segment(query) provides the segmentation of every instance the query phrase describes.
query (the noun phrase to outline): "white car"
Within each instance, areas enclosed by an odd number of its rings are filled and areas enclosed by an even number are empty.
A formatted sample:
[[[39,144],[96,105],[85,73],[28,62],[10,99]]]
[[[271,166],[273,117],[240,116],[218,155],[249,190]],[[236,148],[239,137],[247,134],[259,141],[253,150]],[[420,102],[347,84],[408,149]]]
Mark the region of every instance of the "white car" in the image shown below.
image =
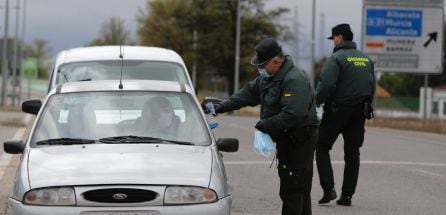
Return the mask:
[[[193,85],[186,67],[182,58],[174,51],[169,49],[154,47],[132,46],[97,46],[95,47],[87,47],[77,48],[61,51],[58,55],[53,69],[51,75],[48,90],[48,92],[57,85],[62,83],[80,81],[109,80],[119,80],[121,76],[121,67],[123,79],[175,81],[188,85],[193,90]]]
[[[38,115],[25,144],[21,141],[8,141],[4,143],[4,152],[14,154],[23,154],[11,192],[9,196],[7,214],[12,215],[170,215],[227,215],[231,214],[232,190],[228,182],[220,152],[234,152],[238,150],[238,140],[230,138],[215,140],[199,104],[190,87],[177,82],[138,80],[124,80],[122,90],[118,86],[120,81],[73,82],[60,85],[51,91],[43,103],[39,100],[28,100],[23,103],[22,111]]]

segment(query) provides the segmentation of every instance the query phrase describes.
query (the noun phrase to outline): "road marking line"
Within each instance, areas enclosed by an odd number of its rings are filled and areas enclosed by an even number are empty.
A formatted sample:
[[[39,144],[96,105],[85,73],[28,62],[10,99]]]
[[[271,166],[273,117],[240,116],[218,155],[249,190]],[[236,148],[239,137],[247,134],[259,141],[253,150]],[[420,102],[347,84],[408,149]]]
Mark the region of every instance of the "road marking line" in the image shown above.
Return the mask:
[[[416,162],[396,161],[378,161],[364,160],[366,161],[361,161],[361,164],[390,165],[406,165],[419,166],[440,167],[446,167],[446,163],[438,163],[420,162]],[[252,165],[267,164],[271,164],[271,161],[224,161],[225,166],[226,165]],[[344,164],[344,161],[332,161],[332,164]]]
[[[13,155],[9,154],[8,154],[4,152],[0,156],[0,182],[3,178],[4,174],[12,159]],[[15,140],[21,140],[25,134],[26,129],[24,128],[19,128],[16,132],[12,139]]]

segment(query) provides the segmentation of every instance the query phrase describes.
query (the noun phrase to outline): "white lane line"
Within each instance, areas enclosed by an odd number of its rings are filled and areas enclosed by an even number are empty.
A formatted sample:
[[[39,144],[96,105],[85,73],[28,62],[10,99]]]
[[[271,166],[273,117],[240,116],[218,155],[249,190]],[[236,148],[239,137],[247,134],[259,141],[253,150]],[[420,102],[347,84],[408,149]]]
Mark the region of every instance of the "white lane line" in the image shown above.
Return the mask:
[[[3,178],[4,174],[12,159],[13,155],[9,154],[8,154],[4,152],[0,156],[0,182]],[[12,139],[15,140],[21,140],[25,134],[26,129],[24,128],[19,128],[16,132]]]
[[[395,161],[378,161],[364,160],[366,161],[361,161],[361,164],[382,165],[404,165],[419,166],[440,167],[446,167],[446,163],[439,163],[419,162],[415,162]],[[225,166],[226,165],[252,165],[267,164],[271,164],[271,161],[224,161]],[[344,164],[344,161],[332,161],[332,164]]]

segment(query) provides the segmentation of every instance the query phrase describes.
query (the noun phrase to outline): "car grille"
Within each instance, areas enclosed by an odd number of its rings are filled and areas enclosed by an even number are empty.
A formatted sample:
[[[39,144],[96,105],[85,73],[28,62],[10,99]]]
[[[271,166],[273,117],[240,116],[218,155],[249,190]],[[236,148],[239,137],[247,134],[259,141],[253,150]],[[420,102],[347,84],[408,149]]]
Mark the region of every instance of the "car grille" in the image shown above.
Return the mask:
[[[91,190],[83,193],[82,195],[84,199],[89,201],[103,203],[136,203],[152,201],[156,198],[158,194],[153,191],[140,189],[120,188],[111,188],[109,189],[103,189]]]

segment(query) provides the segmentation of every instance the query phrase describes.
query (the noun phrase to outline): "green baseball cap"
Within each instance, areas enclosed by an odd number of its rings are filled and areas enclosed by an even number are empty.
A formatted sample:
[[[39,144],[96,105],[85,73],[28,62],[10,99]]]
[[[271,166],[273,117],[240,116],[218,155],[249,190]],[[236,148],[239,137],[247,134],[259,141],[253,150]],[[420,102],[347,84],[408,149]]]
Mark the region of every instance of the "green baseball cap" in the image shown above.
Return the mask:
[[[353,35],[349,24],[344,23],[342,24],[337,25],[332,28],[332,32],[331,36],[326,39],[333,40],[334,36],[337,35],[343,35],[345,37],[347,34],[352,35]]]
[[[255,66],[257,66],[261,65],[265,63],[269,60],[276,56],[280,53],[282,52],[281,46],[279,45],[275,39],[271,38],[267,38],[263,40],[255,47],[256,54],[251,60],[251,64]]]

